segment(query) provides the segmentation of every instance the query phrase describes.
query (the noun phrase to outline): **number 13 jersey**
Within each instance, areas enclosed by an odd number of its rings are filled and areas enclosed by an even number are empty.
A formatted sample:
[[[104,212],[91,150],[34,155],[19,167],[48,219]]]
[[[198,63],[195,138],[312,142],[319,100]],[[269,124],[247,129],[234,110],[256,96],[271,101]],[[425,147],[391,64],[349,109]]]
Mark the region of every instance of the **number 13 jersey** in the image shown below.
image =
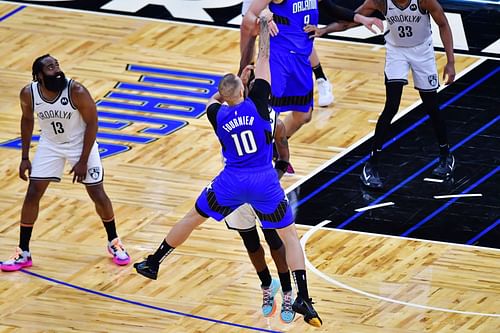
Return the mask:
[[[37,117],[41,132],[41,140],[47,140],[56,144],[69,143],[78,143],[83,142],[84,133],[86,128],[86,124],[78,110],[74,107],[70,97],[70,91],[73,81],[68,79],[66,87],[62,90],[56,98],[50,101],[41,95],[39,82],[31,82],[31,88],[33,108],[34,113]]]
[[[432,33],[431,30],[430,15],[427,11],[420,8],[419,4],[419,0],[410,0],[406,6],[402,7],[392,0],[386,0],[386,11],[385,15],[388,25],[388,30],[385,35],[386,42],[392,45],[402,47],[410,47],[422,44],[423,43],[428,40]]]

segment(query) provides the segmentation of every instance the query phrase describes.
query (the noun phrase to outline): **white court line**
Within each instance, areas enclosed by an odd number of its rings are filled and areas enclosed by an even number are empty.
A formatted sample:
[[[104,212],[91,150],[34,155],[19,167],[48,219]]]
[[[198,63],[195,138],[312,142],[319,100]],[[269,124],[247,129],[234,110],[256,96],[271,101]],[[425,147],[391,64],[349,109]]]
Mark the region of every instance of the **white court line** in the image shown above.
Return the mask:
[[[382,203],[374,205],[367,206],[360,208],[354,210],[357,212],[361,212],[374,209],[380,208],[382,207],[394,205],[394,202],[385,202],[387,203]]]
[[[435,199],[439,199],[454,198],[471,197],[482,197],[482,195],[481,193],[478,193],[474,194],[463,194],[445,195],[440,195],[434,196]]]
[[[422,180],[428,182],[432,182],[441,183],[445,181],[442,179],[426,178],[425,178]]]
[[[305,262],[307,268],[321,278],[330,283],[339,287],[364,296],[388,302],[421,309],[445,312],[466,315],[472,315],[486,317],[493,317],[500,318],[500,314],[492,313],[485,313],[465,311],[456,310],[425,305],[402,301],[370,293],[350,286],[334,279],[317,269],[308,259],[305,250],[308,239],[318,230],[325,225],[332,222],[328,220],[325,220],[307,231],[302,237],[300,241],[304,250]]]

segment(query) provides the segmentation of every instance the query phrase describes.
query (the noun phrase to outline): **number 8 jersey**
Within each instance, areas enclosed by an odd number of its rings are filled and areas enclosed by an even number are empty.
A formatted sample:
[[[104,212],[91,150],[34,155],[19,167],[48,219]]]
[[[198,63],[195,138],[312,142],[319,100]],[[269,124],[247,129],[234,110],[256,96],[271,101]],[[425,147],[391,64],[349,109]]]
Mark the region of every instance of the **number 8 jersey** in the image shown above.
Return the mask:
[[[420,8],[419,4],[419,0],[410,0],[405,7],[401,7],[392,0],[386,0],[386,11],[385,15],[388,25],[388,30],[385,35],[386,42],[392,45],[402,47],[410,47],[422,44],[432,35],[431,29],[430,16],[427,11]]]
[[[57,144],[68,143],[78,143],[83,142],[84,133],[86,128],[86,124],[77,109],[73,106],[70,95],[70,91],[73,80],[67,80],[68,84],[59,94],[56,98],[51,101],[42,96],[38,82],[32,82],[31,87],[33,110],[37,117],[41,132],[41,139],[50,141]]]

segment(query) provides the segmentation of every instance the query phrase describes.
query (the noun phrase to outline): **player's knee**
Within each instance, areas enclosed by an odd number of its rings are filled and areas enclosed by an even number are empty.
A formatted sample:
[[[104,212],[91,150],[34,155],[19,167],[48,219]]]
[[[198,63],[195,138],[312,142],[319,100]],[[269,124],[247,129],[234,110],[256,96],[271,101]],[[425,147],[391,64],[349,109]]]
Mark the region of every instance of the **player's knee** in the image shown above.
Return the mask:
[[[258,233],[256,229],[252,229],[254,230],[243,232],[239,231],[239,234],[242,239],[245,246],[245,247],[249,253],[253,253],[257,252],[260,248],[261,247],[260,243],[260,239],[258,235]]]
[[[270,250],[277,250],[283,246],[283,243],[275,229],[263,229],[263,231],[266,241],[269,246]]]
[[[303,124],[309,123],[312,119],[312,110],[308,111],[310,112],[301,112],[299,118],[300,118],[300,122]]]
[[[34,203],[39,202],[43,194],[43,190],[32,184],[30,184],[26,193],[25,201],[30,203]]]

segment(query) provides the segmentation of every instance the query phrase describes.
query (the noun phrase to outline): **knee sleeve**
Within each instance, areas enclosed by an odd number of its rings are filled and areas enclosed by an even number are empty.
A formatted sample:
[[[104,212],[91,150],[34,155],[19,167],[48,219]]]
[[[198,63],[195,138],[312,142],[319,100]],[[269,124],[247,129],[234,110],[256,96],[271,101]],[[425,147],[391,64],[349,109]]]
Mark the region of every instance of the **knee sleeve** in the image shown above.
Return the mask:
[[[275,229],[263,229],[263,231],[266,241],[269,246],[271,250],[278,250],[283,244],[283,243]]]
[[[260,243],[260,239],[258,233],[256,229],[254,229],[249,231],[243,232],[239,231],[240,236],[242,239],[244,243],[245,247],[249,253],[253,253],[258,251],[261,246]]]

